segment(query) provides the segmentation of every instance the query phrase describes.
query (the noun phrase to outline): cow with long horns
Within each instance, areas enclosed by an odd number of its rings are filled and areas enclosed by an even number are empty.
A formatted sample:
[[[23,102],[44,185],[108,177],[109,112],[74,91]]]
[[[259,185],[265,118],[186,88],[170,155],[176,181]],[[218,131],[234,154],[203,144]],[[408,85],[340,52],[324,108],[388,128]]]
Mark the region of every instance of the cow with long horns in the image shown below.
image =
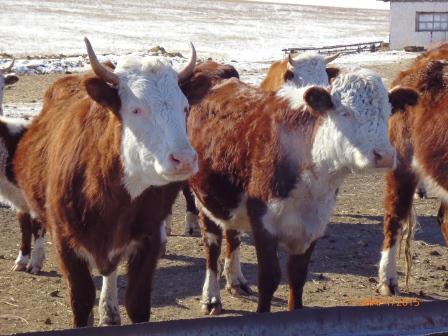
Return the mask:
[[[128,284],[125,297],[125,306],[130,319],[133,323],[148,321],[151,307],[150,301],[152,282],[161,242],[161,225],[170,210],[183,181],[198,171],[197,155],[188,140],[186,132],[186,117],[188,102],[177,83],[193,74],[196,61],[196,53],[193,46],[190,60],[183,70],[176,74],[166,59],[130,56],[123,56],[113,71],[99,63],[89,41],[85,39],[93,73],[68,76],[57,81],[47,91],[42,113],[34,119],[19,143],[14,158],[14,172],[19,186],[23,192],[33,215],[42,220],[51,233],[61,269],[67,284],[73,317],[73,325],[79,328],[92,322],[92,308],[95,302],[95,289],[90,269],[95,266],[104,278],[99,303],[100,325],[120,324],[117,294],[117,264],[126,257],[128,263]]]

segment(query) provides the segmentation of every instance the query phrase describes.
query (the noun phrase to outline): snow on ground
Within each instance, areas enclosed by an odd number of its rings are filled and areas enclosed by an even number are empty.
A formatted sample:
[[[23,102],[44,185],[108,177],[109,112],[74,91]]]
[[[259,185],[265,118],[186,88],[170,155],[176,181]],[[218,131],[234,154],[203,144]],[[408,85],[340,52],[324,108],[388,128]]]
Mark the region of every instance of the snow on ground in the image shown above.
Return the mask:
[[[20,104],[12,103],[8,103],[4,105],[4,114],[6,117],[23,118],[31,118],[35,116],[40,113],[42,106],[42,102],[38,102],[34,103],[18,103]]]
[[[75,2],[67,0],[22,0],[1,0],[4,15],[0,21],[0,53],[17,56],[68,55],[81,55],[85,53],[85,47],[82,39],[84,35],[89,37],[96,51],[102,54],[120,54],[137,51],[143,51],[156,45],[161,45],[168,49],[187,52],[189,41],[195,42],[200,57],[223,57],[229,60],[248,61],[261,61],[282,57],[281,48],[331,45],[373,41],[387,39],[389,11],[379,10],[334,8],[281,4],[218,0],[213,1],[193,0],[137,0],[133,1],[105,0],[80,0]]]
[[[13,71],[19,74],[72,73],[87,70],[89,66],[87,61],[83,37],[88,35],[101,61],[110,60],[116,63],[121,55],[131,53],[150,55],[149,49],[158,45],[166,48],[168,52],[179,51],[188,58],[188,41],[194,41],[200,59],[211,57],[217,61],[234,65],[240,73],[243,80],[253,84],[259,84],[271,62],[285,57],[281,49],[291,47],[313,47],[381,40],[387,40],[389,11],[379,10],[335,8],[229,0],[204,1],[200,0],[137,0],[130,2],[115,0],[80,0],[75,2],[67,0],[23,0],[1,0],[4,13],[0,22],[0,68],[8,63],[12,56],[17,57]],[[341,56],[335,64],[343,67],[378,62],[395,62],[415,55],[402,52],[376,52]],[[14,106],[6,104],[5,109],[6,113],[22,115],[35,113],[37,107],[33,105]],[[174,67],[178,69],[187,58],[171,57]]]

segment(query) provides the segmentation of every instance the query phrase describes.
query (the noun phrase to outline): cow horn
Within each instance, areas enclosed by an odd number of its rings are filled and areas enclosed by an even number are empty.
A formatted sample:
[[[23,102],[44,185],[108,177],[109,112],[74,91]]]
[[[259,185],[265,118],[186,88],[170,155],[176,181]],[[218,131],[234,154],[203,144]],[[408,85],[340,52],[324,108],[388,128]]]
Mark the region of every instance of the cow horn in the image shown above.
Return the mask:
[[[341,53],[338,53],[334,54],[335,55],[325,57],[325,63],[328,64],[330,63],[340,56]]]
[[[3,69],[0,69],[0,73],[7,73],[11,72],[12,69],[15,61],[15,60],[13,57],[11,64],[7,67]]]
[[[119,79],[117,75],[106,68],[99,62],[89,40],[85,37],[84,39],[86,46],[88,55],[91,65],[91,67],[95,74],[106,82],[114,85],[118,85]]]
[[[188,79],[193,73],[195,68],[196,62],[197,57],[196,52],[194,45],[190,41],[191,51],[191,55],[187,65],[180,71],[178,73],[178,79],[181,83],[184,80]]]
[[[288,56],[288,61],[291,66],[294,66],[294,60],[291,55],[291,53],[289,53]]]

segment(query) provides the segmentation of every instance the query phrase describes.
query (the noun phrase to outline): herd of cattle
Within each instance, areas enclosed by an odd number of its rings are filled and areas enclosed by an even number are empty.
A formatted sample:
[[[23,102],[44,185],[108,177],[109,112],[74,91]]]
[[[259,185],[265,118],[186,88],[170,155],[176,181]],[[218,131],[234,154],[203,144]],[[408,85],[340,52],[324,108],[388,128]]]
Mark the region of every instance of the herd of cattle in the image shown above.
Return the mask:
[[[41,113],[31,121],[0,117],[0,193],[17,212],[23,240],[13,270],[27,270],[37,275],[44,263],[44,232],[50,232],[69,294],[75,328],[92,324],[95,293],[91,270],[94,266],[104,278],[99,303],[100,325],[120,324],[117,290],[117,265],[126,258],[128,266],[125,306],[132,323],[149,321],[152,279],[163,244],[170,227],[171,208],[181,188],[187,200],[186,233],[192,234],[197,217],[203,237],[206,260],[206,276],[201,300],[203,312],[213,315],[221,312],[218,264],[223,237],[226,242],[224,273],[229,292],[251,292],[241,269],[239,248],[241,232],[252,231],[258,260],[258,312],[269,312],[272,298],[280,282],[280,268],[277,251],[280,244],[288,250],[287,273],[289,287],[288,310],[302,308],[302,297],[309,261],[316,242],[324,233],[335,205],[338,189],[349,174],[372,168],[388,168],[385,198],[384,241],[379,272],[381,294],[398,294],[396,255],[403,223],[410,219],[414,191],[420,182],[442,199],[439,217],[444,237],[448,239],[448,211],[444,211],[448,193],[448,43],[418,57],[410,69],[399,74],[389,93],[378,75],[366,69],[343,70],[327,65],[338,55],[327,57],[306,53],[274,63],[260,87],[243,83],[234,67],[209,61],[197,64],[194,46],[188,64],[177,73],[164,58],[124,56],[116,64],[99,62],[89,42],[85,39],[92,71],[59,79],[46,90]],[[0,72],[0,110],[4,87],[19,79],[8,73],[12,65]]]

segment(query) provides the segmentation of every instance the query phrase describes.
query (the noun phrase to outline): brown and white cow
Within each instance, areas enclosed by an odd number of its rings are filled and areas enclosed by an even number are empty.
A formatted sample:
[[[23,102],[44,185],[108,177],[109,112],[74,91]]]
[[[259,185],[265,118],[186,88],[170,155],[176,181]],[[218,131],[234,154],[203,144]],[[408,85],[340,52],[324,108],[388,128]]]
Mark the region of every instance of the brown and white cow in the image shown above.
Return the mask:
[[[21,241],[19,254],[12,269],[17,271],[20,270],[27,270],[36,275],[40,270],[45,256],[44,249],[43,231],[42,231],[38,221],[32,219],[28,212],[29,210],[21,192],[17,186],[14,175],[12,162],[17,145],[25,131],[29,121],[17,118],[0,117],[0,194],[3,200],[9,203],[18,213],[18,220],[20,225],[21,235]],[[3,115],[3,105],[4,87],[16,83],[19,79],[15,74],[11,73],[14,63],[13,59],[11,63],[8,67],[0,70],[0,115]],[[31,241],[33,235],[35,239],[35,247],[31,254]]]
[[[188,65],[177,74],[166,60],[158,58],[141,58],[134,56],[125,56],[120,59],[114,73],[99,63],[87,38],[86,45],[94,74],[68,76],[54,83],[46,92],[46,99],[41,114],[34,119],[19,143],[14,158],[14,172],[19,186],[24,194],[32,214],[43,221],[50,232],[59,258],[60,267],[68,287],[74,327],[84,326],[92,322],[92,310],[95,300],[95,288],[89,268],[96,267],[103,276],[103,283],[99,305],[100,325],[120,323],[117,295],[117,264],[126,257],[128,261],[128,283],[125,300],[126,309],[132,322],[141,322],[149,320],[152,279],[160,247],[162,222],[169,212],[183,181],[198,171],[197,156],[186,135],[186,117],[188,102],[177,83],[192,75],[196,59],[194,48]]]
[[[16,271],[27,271],[33,274],[38,274],[42,268],[45,257],[45,229],[40,222],[29,213],[30,212],[22,193],[18,187],[14,174],[12,164],[15,152],[18,144],[21,138],[28,128],[30,121],[19,118],[0,117],[0,140],[6,145],[0,150],[0,154],[7,159],[0,167],[0,194],[4,200],[8,202],[17,213],[18,221],[20,225],[21,239],[19,251],[18,255],[11,270]],[[114,70],[114,66],[109,60],[102,63]],[[34,248],[31,248],[33,236],[35,241]],[[71,92],[65,92],[68,98]],[[57,99],[64,99],[60,95]],[[46,104],[45,98],[43,103]]]
[[[281,61],[276,61],[271,65],[265,78],[260,85],[260,90],[268,92],[276,92],[285,82],[290,82],[299,87],[303,87],[309,85],[316,85],[325,86],[329,84],[329,80],[337,76],[339,72],[339,68],[327,68],[327,64],[335,60],[340,55],[339,53],[334,55],[325,57],[316,53],[309,52],[300,54],[297,57],[293,58],[291,54],[288,54],[288,58]]]
[[[45,256],[44,241],[44,230],[37,219],[33,219],[30,214],[30,210],[20,189],[17,184],[13,168],[13,161],[17,146],[20,140],[25,132],[30,122],[26,120],[15,118],[0,117],[0,194],[3,200],[10,204],[17,213],[21,234],[21,241],[19,253],[11,270],[18,271],[26,270],[33,274],[38,274],[42,267]],[[31,242],[33,235],[35,240],[34,248],[31,251]]]
[[[430,190],[443,201],[438,216],[442,226],[442,232],[447,240],[447,231],[448,219],[443,211],[448,201],[448,178],[446,174],[448,170],[448,109],[448,43],[419,56],[408,70],[401,72],[392,85],[403,85],[413,88],[419,92],[420,99],[415,95],[398,106],[397,111],[389,121],[389,133],[390,141],[397,150],[398,164],[396,168],[387,173],[385,201],[384,230],[384,239],[379,268],[380,291],[383,295],[398,294],[399,290],[396,263],[397,250],[403,223],[410,219],[414,192],[420,180]]]
[[[235,68],[230,65],[220,64],[214,61],[208,60],[197,65],[194,72],[193,76],[186,81],[179,84],[191,105],[199,102],[206,94],[211,87],[223,79],[234,78],[239,78],[239,74]],[[198,223],[198,212],[193,195],[187,183],[182,187],[182,192],[185,199],[186,207],[186,212],[184,222],[184,235],[192,235],[199,230]],[[165,221],[167,235],[171,235],[172,215],[170,214]],[[166,237],[162,238],[166,241]]]
[[[276,93],[267,93],[233,79],[223,81],[211,89],[200,103],[192,106],[188,120],[188,132],[193,145],[198,152],[200,171],[189,180],[199,205],[201,226],[205,240],[207,267],[201,306],[207,314],[220,314],[221,304],[218,276],[218,264],[223,230],[253,231],[259,265],[258,284],[259,292],[257,312],[269,312],[272,296],[280,281],[280,268],[277,254],[278,244],[285,245],[289,253],[287,267],[290,290],[288,307],[294,309],[302,307],[302,293],[310,257],[316,240],[323,235],[335,203],[335,191],[349,173],[371,167],[391,167],[395,160],[395,153],[387,137],[387,121],[391,112],[389,100],[396,101],[396,96],[406,96],[407,90],[397,89],[388,94],[379,76],[367,70],[359,70],[336,77],[329,90],[318,86],[298,87],[286,86]],[[233,250],[226,258],[225,269],[240,268],[236,239]],[[245,281],[242,276],[227,280],[228,287]]]

